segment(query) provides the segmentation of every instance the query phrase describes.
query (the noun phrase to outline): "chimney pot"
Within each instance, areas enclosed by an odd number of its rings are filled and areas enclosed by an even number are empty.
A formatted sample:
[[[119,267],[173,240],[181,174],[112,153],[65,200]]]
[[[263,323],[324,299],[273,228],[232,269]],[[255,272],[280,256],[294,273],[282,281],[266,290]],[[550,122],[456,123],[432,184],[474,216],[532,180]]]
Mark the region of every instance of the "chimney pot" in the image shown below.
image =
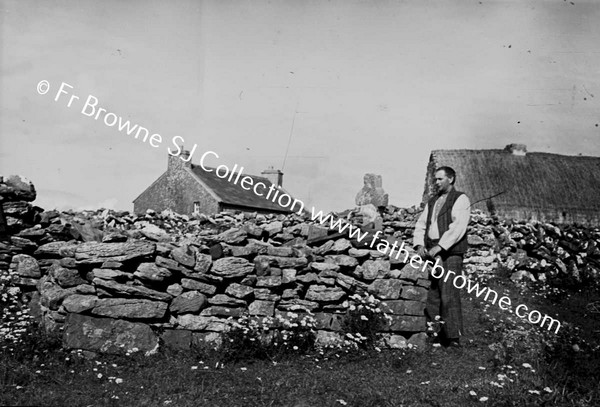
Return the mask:
[[[282,187],[282,183],[283,175],[284,175],[281,171],[277,169],[277,170],[273,169],[273,166],[269,166],[269,168],[261,172],[261,175],[265,176],[265,178],[269,179],[270,182],[277,187]]]

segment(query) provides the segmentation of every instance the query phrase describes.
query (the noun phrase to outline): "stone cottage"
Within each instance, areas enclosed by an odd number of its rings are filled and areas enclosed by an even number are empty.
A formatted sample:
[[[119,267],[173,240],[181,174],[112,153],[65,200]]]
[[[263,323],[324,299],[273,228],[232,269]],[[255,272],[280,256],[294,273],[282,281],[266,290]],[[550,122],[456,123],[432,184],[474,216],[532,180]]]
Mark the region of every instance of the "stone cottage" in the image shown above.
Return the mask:
[[[166,171],[133,201],[135,214],[145,213],[149,209],[157,211],[170,210],[180,214],[188,214],[201,213],[209,215],[228,210],[237,210],[248,212],[287,214],[299,208],[281,206],[275,200],[269,199],[256,193],[251,189],[242,188],[240,184],[218,176],[214,168],[204,167],[213,171],[206,171],[201,166],[192,164],[187,151],[183,151],[180,156],[168,155],[168,163]],[[283,172],[270,168],[261,173],[262,177],[243,173],[243,177],[250,177],[253,185],[261,184],[262,190],[266,191],[271,188],[275,191],[272,195],[290,195],[282,187]]]
[[[472,207],[504,219],[511,218],[517,220],[595,225],[600,225],[600,157],[582,156],[572,156],[534,152],[528,152],[524,144],[511,144],[502,149],[478,150],[434,150],[431,154],[427,170],[423,200],[427,200],[433,192],[435,169],[441,166],[450,166],[457,171],[456,188],[466,193],[471,199]]]

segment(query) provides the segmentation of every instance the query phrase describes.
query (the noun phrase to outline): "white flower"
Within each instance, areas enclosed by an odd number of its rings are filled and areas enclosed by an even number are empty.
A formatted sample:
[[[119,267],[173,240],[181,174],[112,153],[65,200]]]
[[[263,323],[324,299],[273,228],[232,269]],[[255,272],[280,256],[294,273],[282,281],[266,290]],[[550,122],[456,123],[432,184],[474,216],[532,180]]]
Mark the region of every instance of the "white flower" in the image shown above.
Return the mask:
[[[348,403],[342,399],[337,399],[336,401],[343,405],[347,405]]]
[[[361,315],[361,320],[366,321],[368,321],[368,317],[364,316],[366,315]]]
[[[540,391],[536,390],[528,390],[529,393],[539,395],[541,394]]]
[[[471,390],[469,393],[470,396],[476,397],[477,395],[475,391]]]
[[[195,370],[198,369],[198,366],[191,366],[191,370]]]
[[[98,373],[97,376],[99,379],[102,378],[103,374],[102,376],[102,373]]]
[[[119,384],[123,383],[123,379],[120,378],[116,378],[115,381],[115,383]]]
[[[528,363],[524,363],[521,365],[525,368],[529,368],[530,369],[533,367]]]
[[[482,397],[478,400],[481,402],[484,402],[488,400],[490,398],[486,397]]]

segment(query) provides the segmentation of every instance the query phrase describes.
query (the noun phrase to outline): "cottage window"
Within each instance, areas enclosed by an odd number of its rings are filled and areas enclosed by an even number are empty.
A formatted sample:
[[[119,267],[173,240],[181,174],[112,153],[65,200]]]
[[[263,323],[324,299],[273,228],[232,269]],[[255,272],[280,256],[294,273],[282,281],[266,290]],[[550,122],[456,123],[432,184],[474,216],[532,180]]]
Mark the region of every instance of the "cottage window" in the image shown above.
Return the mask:
[[[200,202],[194,202],[193,205],[194,206],[193,213],[195,214],[199,214],[200,212]]]

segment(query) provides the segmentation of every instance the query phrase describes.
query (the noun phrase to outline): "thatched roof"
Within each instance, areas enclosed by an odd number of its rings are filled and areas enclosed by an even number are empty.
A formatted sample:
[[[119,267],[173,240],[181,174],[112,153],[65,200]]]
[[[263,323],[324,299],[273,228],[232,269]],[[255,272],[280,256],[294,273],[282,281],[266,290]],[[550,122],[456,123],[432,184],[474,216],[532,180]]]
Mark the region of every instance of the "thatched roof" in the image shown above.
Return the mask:
[[[527,153],[519,156],[510,152],[508,147],[504,150],[435,150],[431,154],[428,170],[424,199],[430,194],[433,181],[433,173],[436,167],[451,166],[457,172],[456,188],[467,193],[475,207],[489,212],[490,207],[489,200],[499,215],[512,213],[511,217],[518,217],[516,213],[530,213],[522,217],[561,221],[568,221],[568,219],[556,219],[562,217],[575,221],[586,223],[585,219],[600,218],[600,157],[572,156],[544,153]],[[541,216],[530,215],[537,213]]]

